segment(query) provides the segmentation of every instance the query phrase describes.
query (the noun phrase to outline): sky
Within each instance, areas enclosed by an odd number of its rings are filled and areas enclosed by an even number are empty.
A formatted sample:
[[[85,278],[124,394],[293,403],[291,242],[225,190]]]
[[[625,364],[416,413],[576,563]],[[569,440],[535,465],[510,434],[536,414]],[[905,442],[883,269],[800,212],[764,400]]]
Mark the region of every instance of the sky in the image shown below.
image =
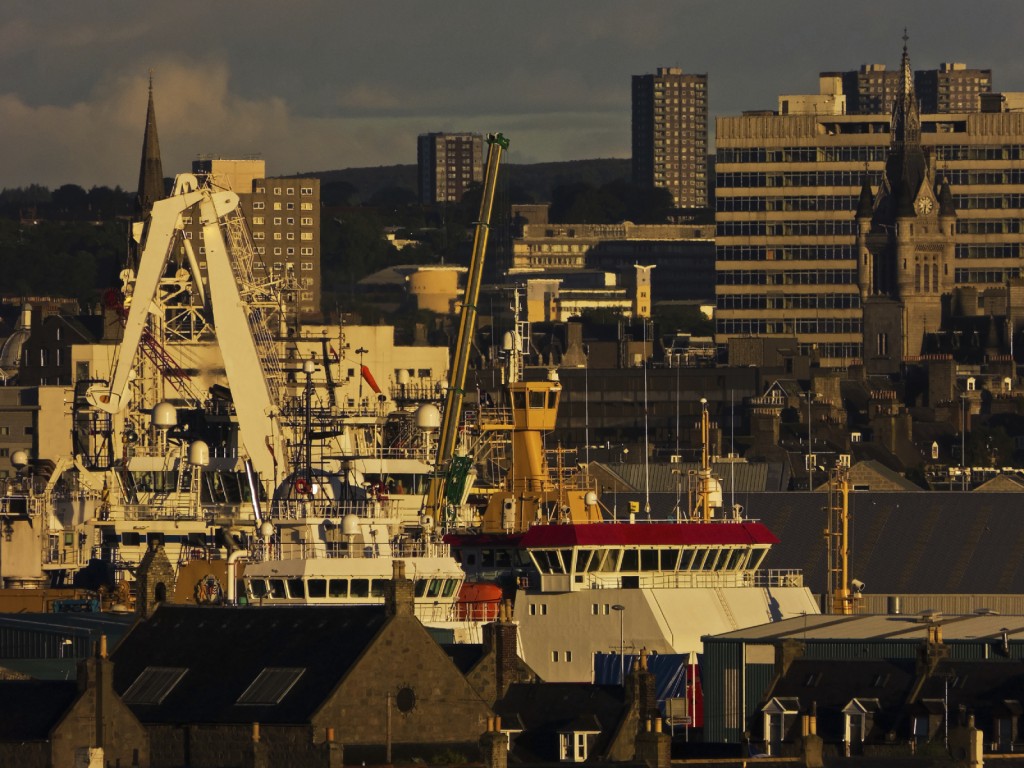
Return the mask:
[[[919,70],[953,60],[992,70],[994,90],[1024,91],[1023,0],[613,0],[434,0],[284,0],[139,2],[135,0],[4,0],[0,12],[0,189],[37,183],[54,188],[64,183],[137,187],[149,75],[152,71],[157,121],[165,176],[188,171],[197,155],[263,157],[271,176],[342,168],[416,163],[416,135],[434,131],[502,132],[511,139],[510,163],[630,157],[630,77],[670,65],[708,75],[711,117],[776,107],[779,93],[816,93],[819,71],[854,69],[867,62],[899,66],[904,26],[908,29],[911,64]]]

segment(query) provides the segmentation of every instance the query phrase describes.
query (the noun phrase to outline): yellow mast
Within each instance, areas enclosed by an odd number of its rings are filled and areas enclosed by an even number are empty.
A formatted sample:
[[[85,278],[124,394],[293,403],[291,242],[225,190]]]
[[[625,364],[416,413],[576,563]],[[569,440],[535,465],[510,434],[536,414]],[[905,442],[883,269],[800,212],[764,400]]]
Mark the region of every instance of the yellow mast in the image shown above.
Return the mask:
[[[428,493],[426,512],[442,523],[448,523],[438,515],[445,508],[445,492],[453,456],[465,390],[465,383],[477,314],[477,306],[483,271],[483,266],[496,187],[501,153],[509,147],[509,140],[499,133],[487,136],[489,147],[479,216],[476,225],[471,259],[464,296],[455,355],[450,373],[441,429],[439,433],[435,471]]]
[[[849,571],[849,472],[846,466],[838,466],[830,472],[829,493],[829,507],[828,526],[825,532],[828,552],[828,596],[826,610],[834,614],[849,615],[853,613],[853,595],[850,588]]]

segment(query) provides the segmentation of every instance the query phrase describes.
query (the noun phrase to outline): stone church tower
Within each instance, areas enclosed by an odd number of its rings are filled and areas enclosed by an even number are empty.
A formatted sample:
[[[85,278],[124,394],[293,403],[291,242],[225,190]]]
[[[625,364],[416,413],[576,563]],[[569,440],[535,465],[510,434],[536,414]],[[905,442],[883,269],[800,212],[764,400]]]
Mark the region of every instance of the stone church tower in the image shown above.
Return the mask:
[[[954,284],[955,233],[956,213],[951,192],[945,178],[937,183],[934,166],[921,144],[921,123],[913,83],[913,77],[904,35],[900,96],[894,102],[890,130],[890,147],[879,190],[873,197],[867,180],[862,188],[857,215],[858,280],[863,310],[863,359],[868,373],[896,373],[904,359],[922,354],[926,335],[938,331],[949,314]]]

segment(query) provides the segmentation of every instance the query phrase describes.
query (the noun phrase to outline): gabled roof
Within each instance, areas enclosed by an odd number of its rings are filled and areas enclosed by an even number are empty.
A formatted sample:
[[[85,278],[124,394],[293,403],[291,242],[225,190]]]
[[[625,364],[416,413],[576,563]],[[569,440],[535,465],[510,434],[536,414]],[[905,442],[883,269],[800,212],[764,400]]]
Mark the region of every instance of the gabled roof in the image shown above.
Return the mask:
[[[126,701],[142,722],[227,722],[306,723],[341,681],[387,621],[383,606],[321,607],[292,606],[252,609],[163,606],[149,620],[140,623],[126,636],[113,655],[115,673],[114,688],[122,696],[155,664],[166,670],[186,670],[163,696]]]
[[[493,705],[495,713],[501,717],[505,729],[522,727],[522,732],[513,739],[511,750],[514,756],[522,762],[558,761],[558,734],[576,730],[589,732],[600,731],[600,735],[594,745],[593,754],[600,754],[628,709],[622,686],[606,686],[583,683],[517,683],[509,686],[505,696]]]

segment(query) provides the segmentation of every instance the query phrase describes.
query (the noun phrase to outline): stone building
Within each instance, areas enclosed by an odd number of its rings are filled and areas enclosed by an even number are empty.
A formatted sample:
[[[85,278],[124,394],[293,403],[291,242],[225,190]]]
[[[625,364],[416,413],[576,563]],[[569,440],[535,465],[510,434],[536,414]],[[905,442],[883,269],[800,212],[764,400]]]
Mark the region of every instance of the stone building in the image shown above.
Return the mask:
[[[252,609],[163,606],[126,636],[116,651],[115,688],[151,734],[152,765],[239,765],[250,759],[254,749],[276,767],[336,765],[341,744],[347,761],[384,761],[389,741],[395,757],[428,756],[444,750],[475,756],[477,739],[484,731],[491,708],[412,613],[412,582],[399,572],[385,606],[259,608]]]
[[[94,765],[150,766],[149,737],[140,722],[113,690],[113,666],[106,653],[106,637],[102,637],[95,656],[79,662],[77,681],[49,680],[0,680],[0,765],[28,768],[47,768],[51,766]]]
[[[903,235],[919,220],[929,222],[928,238],[916,227],[914,251],[923,257],[935,250],[941,286],[910,301],[934,307],[936,295],[956,291],[947,314],[995,316],[999,334],[1003,319],[1016,338],[1024,322],[1024,306],[1018,306],[1022,241],[1020,221],[1024,213],[1024,113],[967,111],[917,114],[919,149],[893,153],[894,130],[904,130],[905,96],[898,103],[900,115],[850,109],[846,113],[799,111],[794,100],[787,115],[764,111],[716,120],[716,342],[722,350],[736,337],[796,338],[796,351],[830,367],[850,365],[874,354],[878,330],[865,334],[857,215],[867,179],[871,206],[882,199],[883,175],[894,178],[890,155],[911,159],[915,178],[935,180],[922,203],[919,189],[910,190],[909,206],[931,204],[929,211],[912,210]],[[948,188],[943,219],[953,238],[938,233],[943,182]],[[916,266],[908,261],[910,294],[914,293]],[[901,80],[914,92],[909,74]]]
[[[863,357],[868,373],[896,373],[906,357],[927,353],[926,335],[941,330],[954,287],[956,212],[948,181],[936,178],[935,168],[921,145],[921,126],[908,55],[904,47],[901,95],[894,103],[890,132],[891,144],[878,193],[873,200],[870,187],[865,179],[857,212],[857,272],[863,316]]]

